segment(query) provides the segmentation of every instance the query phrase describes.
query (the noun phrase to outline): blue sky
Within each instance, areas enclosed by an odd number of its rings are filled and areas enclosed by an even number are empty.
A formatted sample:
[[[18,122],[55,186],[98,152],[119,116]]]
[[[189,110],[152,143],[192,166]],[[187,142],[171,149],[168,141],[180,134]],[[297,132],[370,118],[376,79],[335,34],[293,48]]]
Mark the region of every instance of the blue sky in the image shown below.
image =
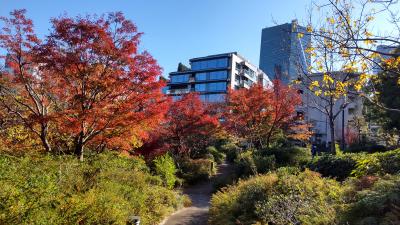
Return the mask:
[[[33,0],[29,1],[19,0],[0,0],[0,16],[7,16],[11,10],[24,8],[28,10],[28,15],[34,22],[37,33],[41,36],[47,35],[50,26],[49,19],[65,13],[70,16],[88,14],[99,14],[116,11],[121,11],[138,26],[140,32],[144,32],[142,39],[141,48],[149,51],[164,69],[163,74],[167,76],[169,72],[175,71],[179,62],[187,63],[190,58],[233,51],[237,51],[256,65],[258,65],[261,34],[261,29],[265,27],[275,25],[275,23],[286,23],[297,17],[301,21],[306,19],[306,8],[310,5],[310,0],[130,0],[109,1],[103,0],[60,0],[56,1],[44,0]]]
[[[61,0],[57,1],[43,0],[28,1],[20,0],[0,0],[0,16],[7,16],[10,11],[23,8],[27,9],[28,15],[34,22],[37,33],[41,36],[46,35],[50,27],[49,19],[66,13],[71,16],[88,13],[93,14],[100,14],[115,11],[122,11],[126,17],[135,22],[141,32],[145,32],[142,38],[141,47],[149,51],[164,69],[164,76],[175,70],[179,62],[187,63],[190,58],[226,52],[236,51],[258,66],[261,31],[263,27],[274,25],[273,19],[280,23],[290,22],[295,17],[302,17],[306,12],[305,7],[309,1],[293,0],[205,0],[130,0],[111,1],[99,0]]]

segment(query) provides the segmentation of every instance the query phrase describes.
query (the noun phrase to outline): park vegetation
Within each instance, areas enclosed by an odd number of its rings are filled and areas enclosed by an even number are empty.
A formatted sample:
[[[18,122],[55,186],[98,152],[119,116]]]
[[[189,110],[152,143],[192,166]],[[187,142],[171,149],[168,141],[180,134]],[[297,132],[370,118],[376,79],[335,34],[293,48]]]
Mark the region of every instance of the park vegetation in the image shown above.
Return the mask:
[[[391,142],[390,148],[377,145],[360,137],[366,119],[355,120],[355,127],[360,127],[358,134],[347,132],[347,146],[338,147],[333,138],[330,151],[312,155],[310,149],[311,125],[295,110],[302,105],[300,85],[325,104],[316,106],[327,115],[332,133],[334,133],[334,122],[338,115],[333,106],[340,103],[340,111],[348,106],[350,96],[360,96],[366,98],[364,118],[382,125],[383,132],[395,137],[399,130],[398,99],[390,93],[399,91],[399,56],[391,52],[388,58],[381,58],[381,77],[370,76],[368,69],[378,54],[371,49],[383,38],[372,34],[366,27],[373,19],[371,14],[364,14],[356,20],[351,2],[345,0],[329,1],[320,7],[327,18],[315,26],[310,19],[306,32],[298,32],[299,39],[309,34],[317,40],[305,50],[316,60],[310,68],[300,68],[299,78],[288,86],[275,79],[270,87],[254,85],[248,89],[228,90],[224,104],[202,102],[197,93],[190,93],[175,101],[161,92],[166,83],[161,77],[162,70],[155,59],[139,45],[141,35],[134,23],[119,12],[97,16],[93,15],[70,17],[65,15],[51,20],[52,28],[42,41],[35,33],[33,23],[26,15],[26,10],[15,10],[7,17],[1,17],[0,47],[6,54],[1,56],[7,66],[0,69],[0,188],[0,224],[126,224],[130,216],[139,216],[143,224],[157,224],[166,216],[181,207],[190,205],[190,201],[178,188],[206,180],[214,183],[215,191],[211,201],[209,223],[213,225],[246,224],[268,225],[303,224],[400,224],[400,150],[397,143]],[[230,176],[215,178],[217,165],[225,162],[231,164],[234,169]],[[391,1],[382,5],[390,15]],[[321,80],[313,80],[311,73],[321,75]],[[386,36],[387,40],[397,44],[397,39]],[[363,9],[369,4],[378,4],[367,0]]]

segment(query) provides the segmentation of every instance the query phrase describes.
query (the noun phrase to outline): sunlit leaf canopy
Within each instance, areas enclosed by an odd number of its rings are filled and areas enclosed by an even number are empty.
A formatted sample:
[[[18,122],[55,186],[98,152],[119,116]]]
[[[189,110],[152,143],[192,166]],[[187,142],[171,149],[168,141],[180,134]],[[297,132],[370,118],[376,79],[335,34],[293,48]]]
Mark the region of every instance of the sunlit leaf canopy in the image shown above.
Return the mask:
[[[298,62],[297,73],[300,79],[294,82],[306,84],[310,90],[317,95],[332,96],[336,99],[349,94],[358,94],[367,97],[373,96],[373,94],[365,95],[369,83],[375,81],[378,74],[374,73],[374,69],[378,69],[386,71],[390,71],[398,74],[398,82],[400,85],[400,77],[398,71],[400,60],[400,55],[393,51],[381,51],[376,48],[380,45],[390,46],[394,48],[399,45],[400,18],[397,12],[399,5],[396,1],[381,1],[361,0],[357,1],[343,0],[329,0],[325,1],[318,1],[311,6],[306,24],[306,32],[299,32],[297,37],[301,38],[305,35],[310,35],[312,40],[310,45],[306,47],[305,52],[311,56],[311,64],[305,66]],[[390,25],[390,29],[382,32],[377,25],[377,20],[385,20]],[[316,74],[320,74],[321,78],[317,80],[311,78]]]

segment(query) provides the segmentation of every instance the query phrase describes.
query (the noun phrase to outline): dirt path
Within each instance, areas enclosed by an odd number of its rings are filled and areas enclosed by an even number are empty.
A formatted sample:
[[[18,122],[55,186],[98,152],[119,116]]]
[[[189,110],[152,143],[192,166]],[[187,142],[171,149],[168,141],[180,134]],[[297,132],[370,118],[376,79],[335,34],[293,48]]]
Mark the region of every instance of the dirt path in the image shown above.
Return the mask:
[[[209,203],[212,193],[212,189],[213,189],[211,181],[206,181],[196,185],[183,189],[183,193],[188,195],[192,201],[192,206],[184,208],[178,211],[170,216],[163,222],[159,225],[207,225],[209,205]],[[218,172],[216,176],[226,176],[230,174],[232,170],[231,166],[225,163],[218,166]]]

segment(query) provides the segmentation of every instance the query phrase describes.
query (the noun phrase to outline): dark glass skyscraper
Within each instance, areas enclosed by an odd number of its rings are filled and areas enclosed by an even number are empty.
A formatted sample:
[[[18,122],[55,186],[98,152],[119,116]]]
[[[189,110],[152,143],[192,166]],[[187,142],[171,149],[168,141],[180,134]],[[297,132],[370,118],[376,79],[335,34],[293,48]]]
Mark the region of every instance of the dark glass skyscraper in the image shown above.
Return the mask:
[[[298,76],[296,74],[305,71],[310,64],[311,60],[309,54],[305,53],[305,49],[309,46],[311,39],[310,35],[298,35],[299,33],[305,33],[306,31],[305,27],[299,26],[296,20],[293,20],[292,23],[288,23],[271,27],[265,28],[262,31],[260,54],[259,68],[265,72],[271,79],[279,79],[286,83]]]

